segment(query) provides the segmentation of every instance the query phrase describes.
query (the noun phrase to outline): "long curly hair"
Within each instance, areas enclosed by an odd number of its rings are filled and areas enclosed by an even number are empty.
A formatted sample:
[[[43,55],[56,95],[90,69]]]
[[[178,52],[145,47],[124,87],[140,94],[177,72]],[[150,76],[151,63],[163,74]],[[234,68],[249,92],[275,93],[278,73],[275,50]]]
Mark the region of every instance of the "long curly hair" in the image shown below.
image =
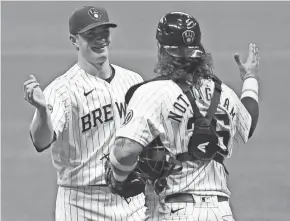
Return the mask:
[[[193,85],[198,86],[200,85],[200,79],[211,79],[213,76],[213,62],[211,54],[207,52],[200,57],[196,58],[180,58],[174,57],[167,53],[164,48],[160,47],[158,55],[158,61],[154,69],[154,71],[156,74],[170,77],[173,81],[185,82],[190,81]]]

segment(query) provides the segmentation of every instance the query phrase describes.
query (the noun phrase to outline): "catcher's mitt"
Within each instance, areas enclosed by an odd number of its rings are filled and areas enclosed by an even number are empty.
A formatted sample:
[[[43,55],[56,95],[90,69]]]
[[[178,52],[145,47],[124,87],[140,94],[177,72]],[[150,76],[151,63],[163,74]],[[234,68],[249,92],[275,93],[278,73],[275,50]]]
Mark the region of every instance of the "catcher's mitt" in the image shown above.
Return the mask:
[[[105,163],[105,180],[112,193],[120,196],[126,200],[128,202],[129,202],[128,198],[139,195],[141,193],[145,191],[145,183],[140,176],[137,175],[139,174],[134,172],[134,171],[130,174],[129,175],[125,181],[121,182],[117,181],[114,177],[113,175],[112,166],[108,158],[107,159]]]

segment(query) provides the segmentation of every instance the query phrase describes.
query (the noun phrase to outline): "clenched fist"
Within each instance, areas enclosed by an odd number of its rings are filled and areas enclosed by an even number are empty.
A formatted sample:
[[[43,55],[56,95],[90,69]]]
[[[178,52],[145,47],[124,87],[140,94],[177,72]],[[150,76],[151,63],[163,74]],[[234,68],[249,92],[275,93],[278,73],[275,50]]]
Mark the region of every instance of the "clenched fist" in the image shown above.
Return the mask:
[[[234,58],[238,66],[240,71],[240,75],[243,81],[247,79],[248,78],[254,78],[258,79],[259,65],[260,58],[258,55],[258,49],[256,45],[251,43],[250,42],[249,48],[249,52],[248,57],[246,62],[244,63],[241,62],[239,54],[237,52],[234,56]]]
[[[36,79],[33,75],[30,75],[30,78],[24,84],[24,99],[29,103],[34,106],[38,109],[46,108],[46,101],[43,92],[39,86],[39,84]]]

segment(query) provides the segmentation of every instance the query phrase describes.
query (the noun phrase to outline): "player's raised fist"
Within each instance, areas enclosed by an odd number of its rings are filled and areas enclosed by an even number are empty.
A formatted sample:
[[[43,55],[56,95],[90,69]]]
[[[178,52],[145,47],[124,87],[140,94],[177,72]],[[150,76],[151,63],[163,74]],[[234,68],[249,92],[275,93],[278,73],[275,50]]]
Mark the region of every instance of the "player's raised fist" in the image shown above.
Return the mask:
[[[36,79],[33,75],[30,75],[28,80],[24,83],[24,99],[32,105],[39,109],[40,108],[46,108],[46,103],[45,98],[43,92],[39,86],[39,84]]]
[[[248,57],[245,63],[243,63],[241,62],[239,54],[237,52],[234,56],[234,58],[239,68],[240,74],[241,77],[243,81],[248,78],[258,78],[259,66],[260,57],[258,55],[258,47],[254,44],[250,43],[249,48],[249,52]]]

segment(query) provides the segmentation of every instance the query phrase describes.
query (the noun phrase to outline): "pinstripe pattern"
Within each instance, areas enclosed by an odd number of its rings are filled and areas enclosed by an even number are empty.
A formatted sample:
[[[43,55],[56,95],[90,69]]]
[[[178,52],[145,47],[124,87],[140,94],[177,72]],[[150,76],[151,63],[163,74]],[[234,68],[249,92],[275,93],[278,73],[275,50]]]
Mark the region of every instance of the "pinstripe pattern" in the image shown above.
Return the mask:
[[[115,135],[116,131],[124,120],[126,108],[124,99],[126,91],[133,85],[144,81],[138,74],[115,65],[112,65],[114,77],[107,81],[95,77],[87,73],[76,64],[72,67],[63,75],[54,80],[44,91],[44,93],[47,103],[52,106],[51,116],[53,127],[56,133],[57,137],[56,141],[52,144],[51,153],[53,164],[57,172],[57,183],[59,186],[56,204],[56,220],[76,220],[80,221],[85,220],[142,220],[144,216],[144,196],[142,195],[132,198],[132,202],[128,205],[125,201],[116,195],[110,194],[108,187],[99,187],[105,183],[104,178],[104,162],[103,155],[108,153],[115,139]]]
[[[226,201],[222,202],[218,202],[217,197],[215,196],[208,197],[206,202],[202,202],[202,197],[195,196],[196,204],[190,203],[165,203],[162,201],[162,197],[156,198],[155,201],[148,203],[149,208],[154,207],[153,213],[148,209],[146,212],[146,216],[145,221],[169,221],[173,220],[186,221],[234,221],[234,219],[228,202]],[[161,216],[158,212],[160,209],[164,214]],[[179,210],[176,212],[172,214],[171,210]]]
[[[69,220],[69,221],[94,220],[106,221],[109,220],[123,220],[134,221],[143,220],[144,214],[144,204],[138,206],[136,203],[144,200],[142,195],[137,196],[137,198],[133,201],[135,204],[132,203],[128,204],[122,199],[114,195],[109,192],[108,188],[104,187],[62,187],[60,186],[58,190],[56,205],[56,221]]]
[[[136,91],[129,104],[128,109],[133,111],[133,117],[130,122],[117,131],[117,137],[126,137],[134,140],[146,147],[156,136],[160,136],[164,146],[174,154],[182,153],[187,151],[189,139],[193,131],[193,127],[188,127],[188,122],[193,116],[193,112],[189,101],[178,86],[171,81],[155,81],[141,87]],[[160,194],[159,199],[153,192],[153,187],[148,187],[146,193],[148,208],[146,213],[150,218],[147,220],[158,220],[166,211],[166,207],[162,201],[166,195],[168,195],[179,192],[187,192],[196,195],[204,196],[215,195],[230,197],[230,192],[227,186],[227,180],[224,167],[219,163],[215,161],[197,161],[191,162],[183,162],[183,171],[170,175],[167,181],[167,188]],[[251,122],[250,116],[240,101],[237,95],[226,85],[222,85],[222,91],[220,103],[217,110],[215,119],[217,123],[217,131],[222,131],[229,135],[228,143],[226,146],[227,138],[225,135],[221,135],[220,146],[229,150],[229,158],[231,155],[234,144],[247,141]],[[202,85],[198,90],[193,88],[194,95],[197,99],[197,104],[203,116],[206,114],[214,88],[214,83],[209,80],[204,80]],[[195,206],[194,215],[189,215],[189,217],[198,217],[191,219],[184,215],[188,220],[223,220],[220,218],[216,219],[208,217],[222,217],[212,209],[208,210],[198,210]],[[231,213],[229,208],[225,213]],[[193,214],[193,209],[188,211]],[[168,217],[163,220],[170,220]]]

